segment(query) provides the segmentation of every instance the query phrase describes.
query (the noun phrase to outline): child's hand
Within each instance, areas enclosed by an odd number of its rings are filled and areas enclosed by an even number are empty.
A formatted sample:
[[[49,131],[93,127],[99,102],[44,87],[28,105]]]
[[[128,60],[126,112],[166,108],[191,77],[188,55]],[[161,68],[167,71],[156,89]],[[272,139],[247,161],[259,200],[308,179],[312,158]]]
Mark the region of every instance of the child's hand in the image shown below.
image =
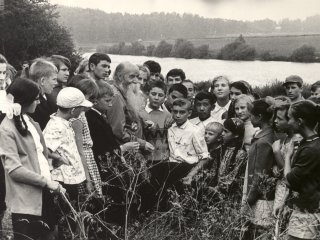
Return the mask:
[[[51,152],[49,157],[53,159],[52,164],[54,168],[57,168],[64,164],[67,165],[71,165],[70,161],[56,152],[53,152],[52,154]]]
[[[166,128],[170,128],[174,122],[174,120],[171,116],[170,118],[167,118],[164,123],[164,127]]]
[[[294,143],[295,142],[291,141],[287,148],[286,156],[285,159],[286,161],[290,161],[293,155],[295,146],[294,147]]]
[[[185,176],[187,177],[182,178],[183,184],[187,185],[191,185],[192,179],[193,178],[189,176]]]
[[[89,179],[89,182],[87,179],[86,183],[86,187],[88,191],[88,192],[90,195],[93,191],[94,193],[94,188],[92,183]]]
[[[145,122],[147,129],[155,128],[154,127],[155,125],[153,121],[149,120],[146,120]]]
[[[146,142],[145,146],[145,150],[151,152],[155,150],[153,149],[155,149],[153,145],[148,142]]]
[[[64,193],[66,192],[65,188],[62,187],[59,183],[60,182],[49,180],[48,180],[46,184],[46,187],[50,190],[55,193]]]
[[[140,144],[137,142],[128,142],[122,145],[121,146],[121,150],[124,152],[132,150],[135,151],[139,150]]]

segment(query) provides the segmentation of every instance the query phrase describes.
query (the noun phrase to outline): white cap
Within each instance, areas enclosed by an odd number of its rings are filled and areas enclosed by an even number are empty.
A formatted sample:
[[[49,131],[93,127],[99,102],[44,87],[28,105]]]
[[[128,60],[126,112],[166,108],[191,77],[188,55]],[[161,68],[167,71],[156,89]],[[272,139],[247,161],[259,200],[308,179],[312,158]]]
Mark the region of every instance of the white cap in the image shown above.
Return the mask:
[[[93,105],[90,101],[86,100],[84,95],[79,89],[72,87],[67,87],[65,88],[64,88],[58,93],[57,98],[57,105],[64,108],[72,108],[81,106],[91,108]]]

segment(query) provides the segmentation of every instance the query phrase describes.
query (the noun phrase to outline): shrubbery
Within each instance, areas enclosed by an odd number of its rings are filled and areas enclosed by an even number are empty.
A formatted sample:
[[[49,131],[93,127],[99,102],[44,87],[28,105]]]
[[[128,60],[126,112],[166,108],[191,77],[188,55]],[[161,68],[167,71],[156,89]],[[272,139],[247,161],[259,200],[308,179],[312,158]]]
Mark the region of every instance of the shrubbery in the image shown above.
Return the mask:
[[[256,56],[256,52],[255,48],[252,47],[247,44],[241,34],[239,38],[238,38],[233,42],[229,44],[228,44],[222,48],[218,56],[218,59],[225,60],[254,60]]]
[[[130,43],[129,45],[123,42],[113,45],[109,47],[100,45],[96,48],[97,53],[98,52],[121,55],[142,55],[160,57],[172,57],[189,59],[193,58],[197,58],[202,59],[209,58],[209,45],[200,45],[199,47],[195,47],[193,43],[189,41],[182,39],[177,39],[174,45],[169,43],[164,40],[160,41],[157,46],[153,45],[150,45],[146,47],[139,41]]]
[[[291,61],[296,62],[314,62],[316,59],[316,53],[315,55],[316,50],[314,47],[306,45],[303,45],[303,46],[295,50],[289,58]]]
[[[282,61],[305,62],[319,62],[319,58],[314,47],[305,45],[293,51],[290,57],[273,54],[269,51],[265,51],[259,54],[257,52],[255,48],[247,44],[242,35],[240,35],[235,41],[224,46],[221,50],[216,53],[209,49],[209,45],[206,44],[196,47],[192,42],[185,39],[177,39],[174,44],[172,44],[164,40],[160,41],[157,46],[152,44],[145,47],[140,41],[133,42],[127,45],[125,42],[118,43],[109,47],[99,45],[95,51],[106,53],[121,55],[139,55],[161,57],[172,57],[189,59],[193,58],[200,59],[210,59],[233,60],[241,60],[250,61],[254,60],[271,61]]]

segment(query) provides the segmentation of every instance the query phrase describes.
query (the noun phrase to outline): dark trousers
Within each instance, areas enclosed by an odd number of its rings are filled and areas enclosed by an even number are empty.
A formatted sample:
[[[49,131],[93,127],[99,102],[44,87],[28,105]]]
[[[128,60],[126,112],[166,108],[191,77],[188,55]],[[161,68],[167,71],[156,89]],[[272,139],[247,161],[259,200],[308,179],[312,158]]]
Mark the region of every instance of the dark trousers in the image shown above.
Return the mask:
[[[42,204],[42,215],[40,216],[25,214],[12,213],[12,224],[14,235],[14,240],[25,240],[36,239],[40,237],[45,235],[54,230],[54,227],[57,221],[55,214],[53,210],[54,208],[53,197],[47,189],[43,189]]]
[[[184,193],[184,186],[181,180],[183,178],[187,175],[194,166],[194,164],[183,163],[167,162],[157,163],[153,163],[149,168],[151,174],[151,178],[150,183],[146,183],[140,190],[141,197],[142,201],[142,210],[149,210],[155,206],[158,210],[164,211],[168,209],[168,196],[167,192],[168,188],[176,190],[180,194]]]

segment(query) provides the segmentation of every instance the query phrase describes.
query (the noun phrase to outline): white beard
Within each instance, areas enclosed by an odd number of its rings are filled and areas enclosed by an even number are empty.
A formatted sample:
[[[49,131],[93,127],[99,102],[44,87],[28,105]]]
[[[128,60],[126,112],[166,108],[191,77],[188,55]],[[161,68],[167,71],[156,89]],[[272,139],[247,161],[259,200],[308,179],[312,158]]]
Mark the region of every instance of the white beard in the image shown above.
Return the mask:
[[[137,114],[140,111],[143,104],[140,93],[140,84],[138,83],[136,84],[130,84],[127,89],[126,96],[128,104],[130,105],[132,109],[134,109]]]

